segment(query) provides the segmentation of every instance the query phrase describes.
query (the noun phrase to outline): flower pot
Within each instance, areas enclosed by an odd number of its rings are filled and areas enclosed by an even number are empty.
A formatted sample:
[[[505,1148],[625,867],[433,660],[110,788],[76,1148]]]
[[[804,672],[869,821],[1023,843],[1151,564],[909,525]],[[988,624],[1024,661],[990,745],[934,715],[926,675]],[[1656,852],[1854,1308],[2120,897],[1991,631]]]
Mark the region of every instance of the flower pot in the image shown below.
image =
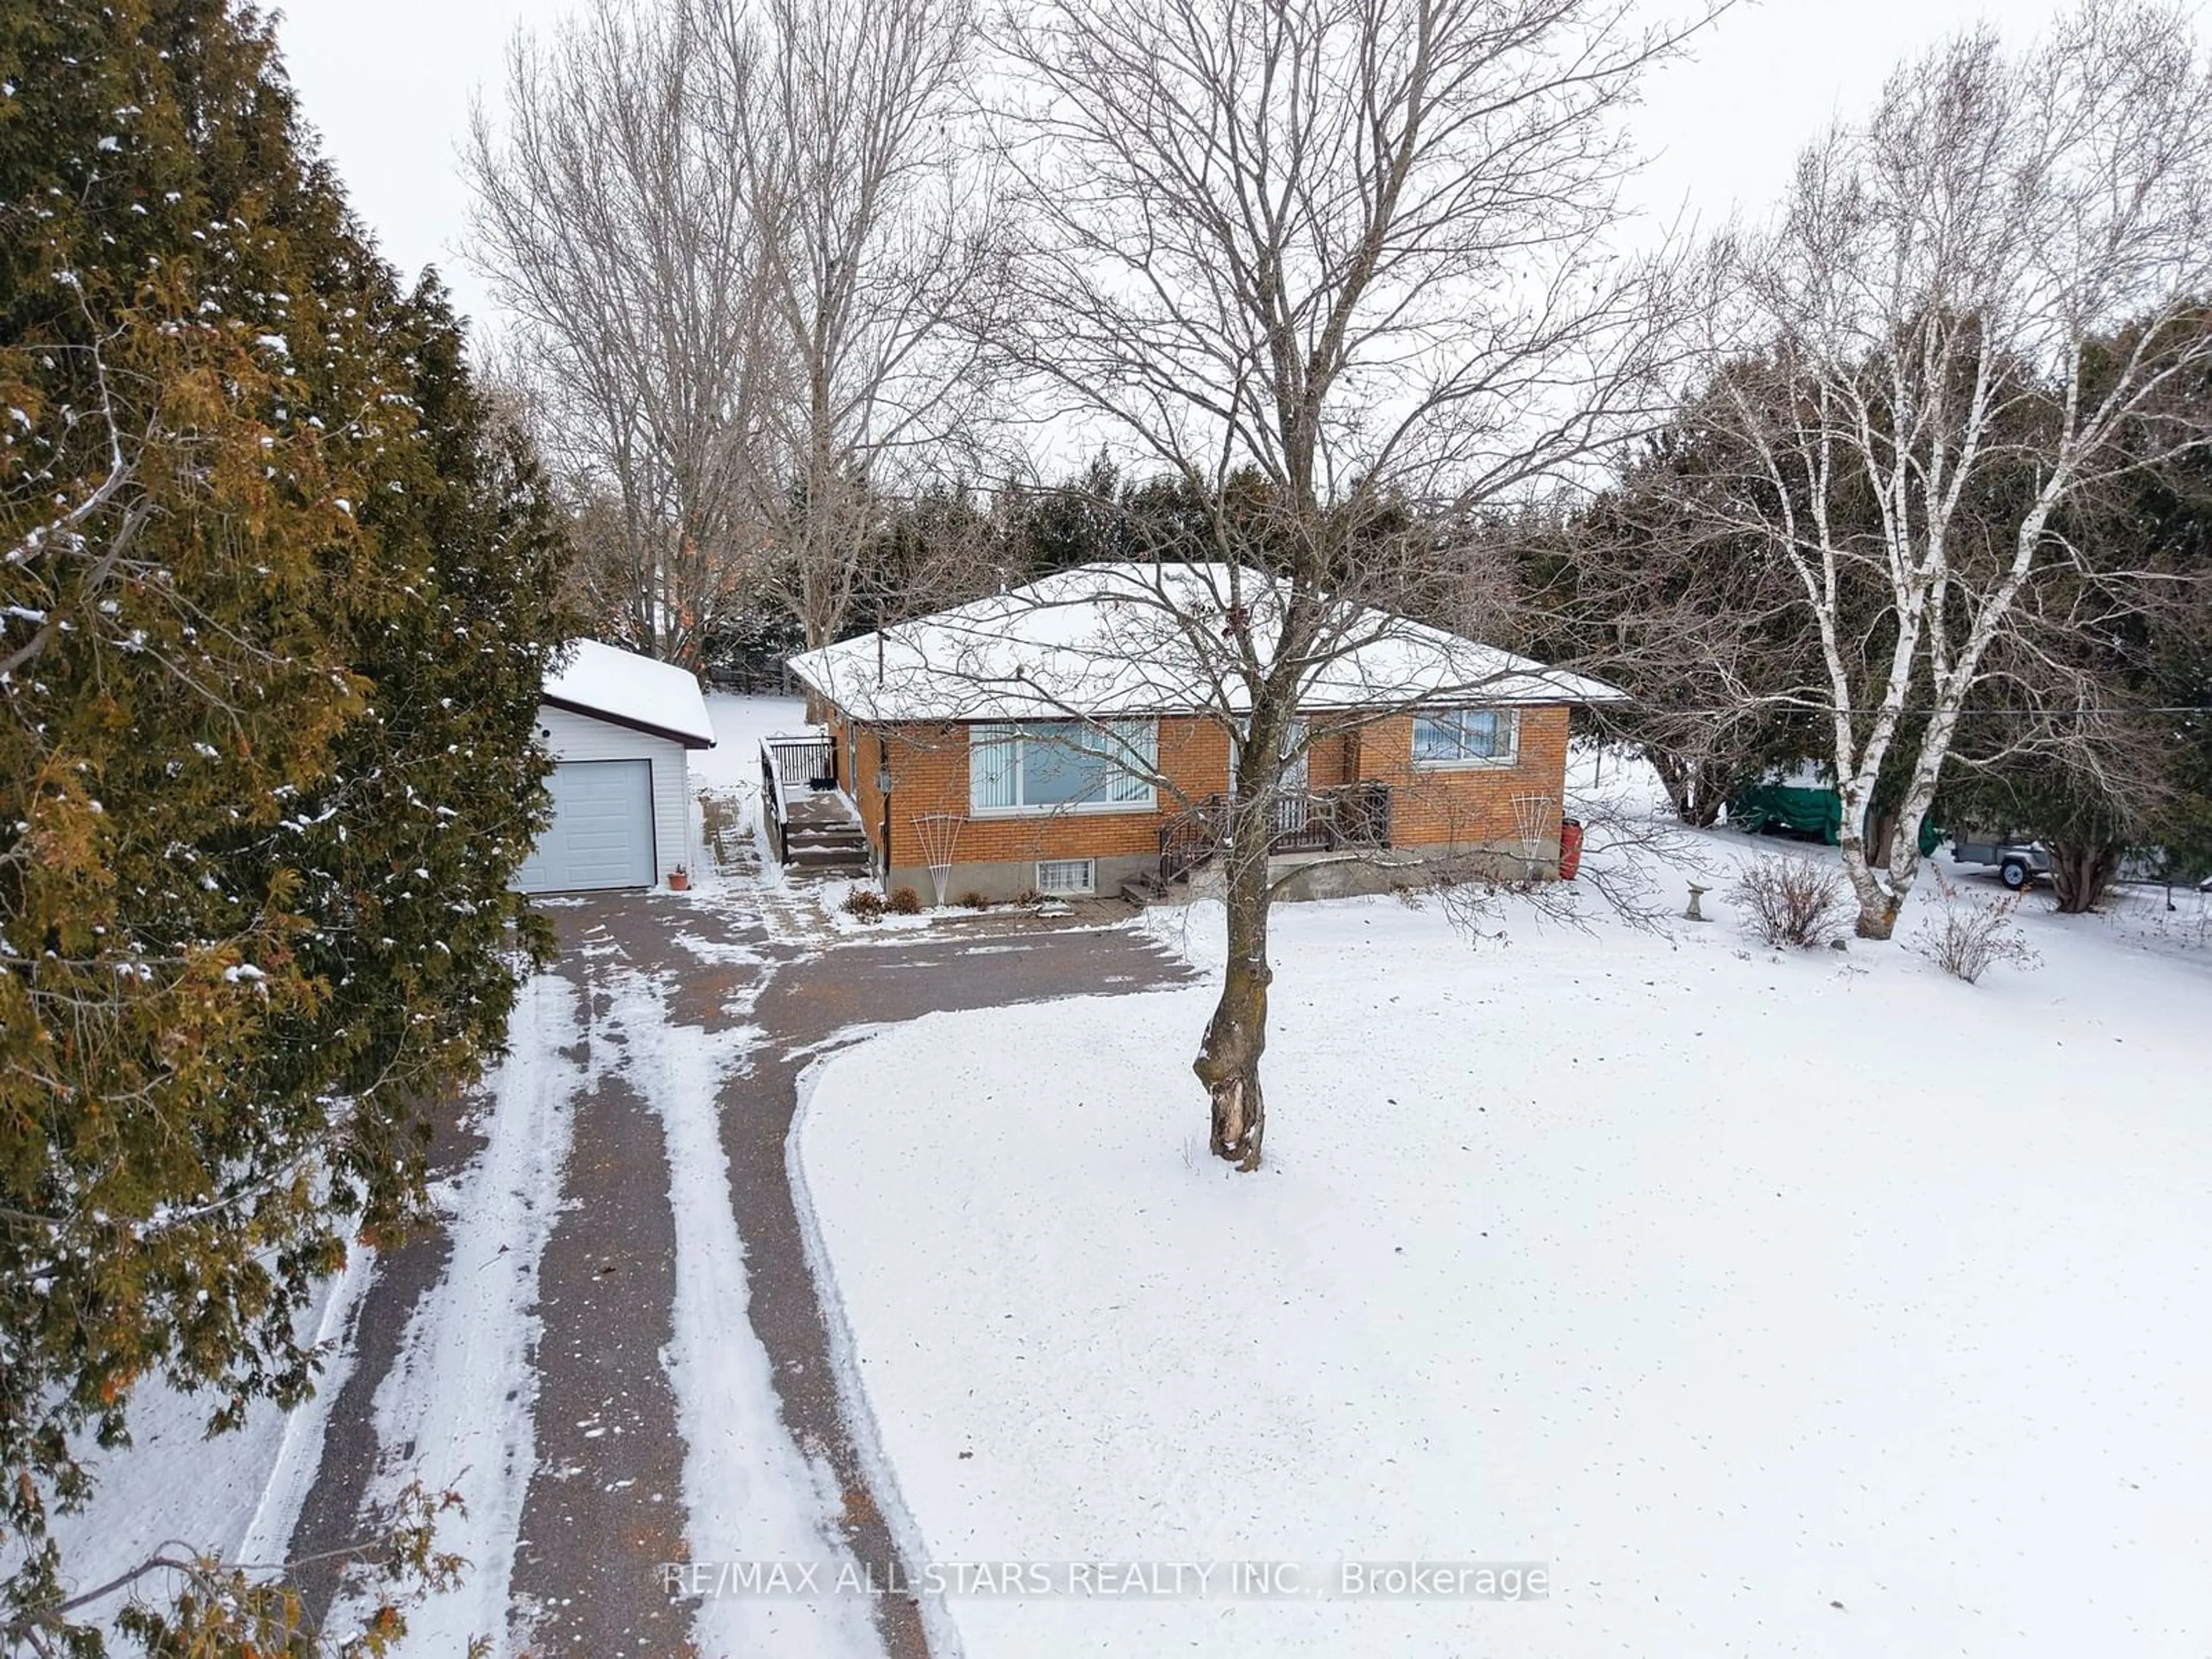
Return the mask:
[[[678,891],[687,890],[689,884],[689,876],[685,870],[679,868],[670,872],[667,877],[667,884],[672,890]]]

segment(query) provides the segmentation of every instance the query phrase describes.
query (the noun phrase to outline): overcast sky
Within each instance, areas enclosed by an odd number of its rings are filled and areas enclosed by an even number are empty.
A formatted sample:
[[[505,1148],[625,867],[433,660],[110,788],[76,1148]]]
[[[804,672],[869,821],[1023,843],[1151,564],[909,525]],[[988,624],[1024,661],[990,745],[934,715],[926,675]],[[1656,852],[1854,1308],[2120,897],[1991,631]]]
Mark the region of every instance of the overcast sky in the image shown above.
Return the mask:
[[[543,29],[574,6],[565,0],[292,0],[281,28],[285,53],[307,118],[320,130],[359,210],[392,259],[410,273],[431,262],[442,267],[465,313],[482,315],[484,289],[455,252],[466,218],[467,196],[455,162],[472,94],[497,95],[506,43],[520,24]],[[1737,203],[1756,210],[1780,193],[1797,149],[1835,114],[1863,110],[1898,59],[1986,18],[2014,38],[2033,37],[2059,8],[2057,0],[1765,0],[1743,4],[1705,34],[1693,58],[1670,65],[1650,78],[1636,132],[1656,159],[1642,184],[1647,202],[1661,209],[1685,205],[1703,222],[1717,222]]]

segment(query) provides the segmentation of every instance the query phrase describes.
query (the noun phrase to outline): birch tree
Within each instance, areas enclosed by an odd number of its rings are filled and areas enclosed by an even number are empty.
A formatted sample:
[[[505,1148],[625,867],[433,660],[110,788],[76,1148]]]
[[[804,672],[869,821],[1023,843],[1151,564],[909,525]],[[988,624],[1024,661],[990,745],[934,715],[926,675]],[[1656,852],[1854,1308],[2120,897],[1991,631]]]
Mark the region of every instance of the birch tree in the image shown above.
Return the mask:
[[[1688,26],[1645,26],[1615,0],[1057,0],[1010,14],[997,30],[1008,83],[1023,88],[1000,113],[1020,216],[1011,264],[1013,304],[996,343],[1042,400],[1141,471],[1165,471],[1206,506],[1194,579],[1128,582],[1120,631],[1170,641],[1203,671],[1200,702],[1231,729],[1237,763],[1224,854],[1229,938],[1224,985],[1194,1066],[1211,1102],[1212,1152],[1249,1170],[1261,1157],[1271,881],[1264,825],[1302,744],[1298,712],[1317,684],[1371,650],[1437,550],[1410,521],[1452,524],[1579,462],[1650,404],[1655,337],[1650,271],[1609,252],[1628,151],[1617,120],[1646,66],[1680,43]]]
[[[2193,37],[2174,12],[2125,0],[2092,0],[2034,50],[2009,57],[1989,30],[1955,40],[1898,71],[1865,123],[1839,125],[1803,155],[1785,206],[1770,228],[1723,240],[1716,252],[1715,360],[1735,362],[1692,407],[1708,450],[1731,455],[1724,489],[1702,488],[1685,501],[1717,528],[1754,536],[1788,563],[1801,616],[1819,642],[1822,673],[1796,703],[1820,716],[1843,801],[1842,857],[1857,901],[1860,936],[1887,939],[1918,873],[1918,836],[1968,709],[2013,649],[2031,649],[2029,623],[2049,578],[2097,578],[2065,533],[2068,506],[2124,472],[2160,465],[2206,441],[2205,423],[2179,392],[2202,374],[2209,345],[2198,313],[2212,283],[2212,90]],[[1865,816],[1886,765],[1902,769],[1905,792],[1885,857],[1868,842]]]

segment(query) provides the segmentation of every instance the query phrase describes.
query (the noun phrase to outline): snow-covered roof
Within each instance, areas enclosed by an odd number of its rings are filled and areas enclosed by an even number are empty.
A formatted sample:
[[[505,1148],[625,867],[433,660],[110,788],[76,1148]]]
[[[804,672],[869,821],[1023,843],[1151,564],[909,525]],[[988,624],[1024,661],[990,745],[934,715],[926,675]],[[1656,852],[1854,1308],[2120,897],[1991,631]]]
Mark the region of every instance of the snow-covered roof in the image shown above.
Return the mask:
[[[564,666],[547,678],[541,695],[544,702],[679,742],[688,748],[713,748],[716,740],[699,683],[690,671],[594,641],[575,641]]]
[[[793,657],[788,666],[802,681],[856,718],[874,720],[955,720],[1155,714],[1207,710],[1241,711],[1249,702],[1237,672],[1231,611],[1241,606],[1261,660],[1272,654],[1289,588],[1259,572],[1220,564],[1092,564],[1055,574],[1016,589]],[[1368,606],[1343,600],[1324,606],[1328,618],[1298,700],[1302,709],[1384,709],[1426,703],[1585,703],[1623,699],[1619,689]]]

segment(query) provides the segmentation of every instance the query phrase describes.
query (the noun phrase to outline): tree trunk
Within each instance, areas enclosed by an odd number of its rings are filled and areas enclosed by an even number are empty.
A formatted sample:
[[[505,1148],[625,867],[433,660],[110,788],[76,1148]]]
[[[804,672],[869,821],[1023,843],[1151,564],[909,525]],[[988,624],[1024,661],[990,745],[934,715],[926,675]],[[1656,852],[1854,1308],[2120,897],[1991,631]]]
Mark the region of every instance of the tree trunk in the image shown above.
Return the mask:
[[[1701,774],[1698,788],[1695,791],[1686,806],[1678,809],[1681,822],[1692,827],[1710,830],[1718,822],[1725,800],[1720,768],[1708,768]]]
[[[1923,775],[1909,790],[1901,811],[1870,820],[1867,802],[1874,784],[1870,772],[1849,782],[1841,789],[1842,817],[1838,846],[1844,869],[1859,905],[1854,933],[1863,940],[1891,939],[1901,910],[1916,882],[1921,863],[1917,842],[1933,793],[1932,775]],[[1875,847],[1869,847],[1868,829],[1875,831]]]
[[[1885,866],[1890,863],[1899,821],[1895,813],[1876,814],[1871,824],[1871,844],[1868,855],[1869,863]]]
[[[2117,876],[2120,848],[2105,844],[2054,842],[2050,844],[2051,874],[2059,913],[2069,915],[2087,914],[2096,908]]]
[[[1885,941],[1892,937],[1903,900],[1882,878],[1882,872],[1870,862],[1864,837],[1852,824],[1849,800],[1846,797],[1845,824],[1838,842],[1843,865],[1859,907],[1854,929],[1856,938]]]
[[[1259,1168],[1265,1115],[1259,1067],[1266,1041],[1267,994],[1273,974],[1266,956],[1270,898],[1266,837],[1245,834],[1229,849],[1227,901],[1227,963],[1224,988],[1193,1068],[1211,1097],[1211,1151],[1245,1172]]]
[[[1885,941],[1891,939],[1902,906],[1901,901],[1886,893],[1880,893],[1874,896],[1861,896],[1859,912],[1855,923],[1855,936],[1865,940]]]
[[[832,642],[830,628],[819,614],[823,607],[811,581],[802,580],[801,624],[805,651],[813,652]],[[805,720],[809,726],[819,726],[827,723],[831,708],[826,697],[810,684],[805,688]],[[878,685],[881,684],[881,640],[878,635]],[[848,789],[854,787],[854,780],[847,780]]]
[[[1713,762],[1688,757],[1647,744],[1645,751],[1668,793],[1678,821],[1692,827],[1711,828],[1717,821],[1724,799],[1726,769]]]

